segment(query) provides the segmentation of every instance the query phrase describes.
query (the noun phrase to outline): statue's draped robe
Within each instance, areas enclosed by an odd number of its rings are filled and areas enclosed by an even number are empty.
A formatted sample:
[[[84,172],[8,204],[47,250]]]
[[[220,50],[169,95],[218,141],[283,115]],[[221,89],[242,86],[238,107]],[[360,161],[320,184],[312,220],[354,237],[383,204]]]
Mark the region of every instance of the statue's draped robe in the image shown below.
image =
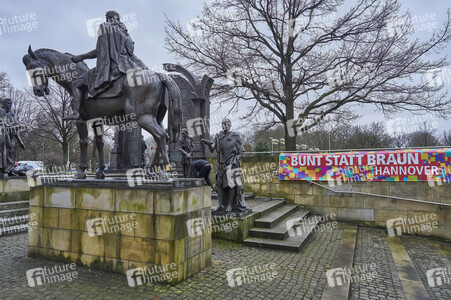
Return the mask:
[[[233,211],[244,211],[248,209],[244,196],[243,187],[242,185],[236,185],[231,188],[227,175],[227,171],[226,167],[231,164],[233,169],[241,167],[240,162],[244,149],[240,135],[236,132],[230,131],[226,133],[222,131],[216,135],[213,141],[212,148],[216,150],[218,158],[218,168],[216,177],[219,203],[226,207],[230,204],[232,207]],[[232,199],[227,198],[232,195]]]
[[[0,136],[0,152],[1,157],[0,162],[0,168],[4,173],[8,173],[14,168],[15,164],[14,158],[15,136],[17,133],[15,129],[17,124],[15,122],[15,116],[11,111],[7,113],[3,108],[0,108],[1,129]]]
[[[105,23],[101,24],[98,30],[98,36],[96,48],[97,58],[96,67],[91,69],[83,76],[75,82],[76,86],[84,85],[88,86],[89,98],[100,97],[105,98],[119,96],[122,90],[122,80],[118,80],[130,70],[141,68],[147,68],[143,62],[133,54],[134,50],[134,43],[128,34],[124,24],[119,23]]]

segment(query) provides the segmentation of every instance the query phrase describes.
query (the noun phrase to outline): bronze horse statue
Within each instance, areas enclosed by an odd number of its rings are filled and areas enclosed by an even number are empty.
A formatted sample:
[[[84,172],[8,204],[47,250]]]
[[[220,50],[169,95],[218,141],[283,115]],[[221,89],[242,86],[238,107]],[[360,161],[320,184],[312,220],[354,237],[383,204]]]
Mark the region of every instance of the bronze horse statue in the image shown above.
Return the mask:
[[[181,115],[180,104],[181,100],[180,91],[174,80],[168,76],[145,69],[145,74],[150,80],[140,77],[139,84],[131,84],[123,77],[122,93],[119,97],[108,98],[88,99],[84,98],[80,110],[80,119],[76,121],[76,125],[80,141],[81,159],[78,171],[74,178],[81,179],[86,179],[85,171],[88,166],[88,158],[87,147],[89,143],[87,121],[99,118],[110,118],[117,116],[135,114],[138,125],[152,135],[157,145],[156,152],[152,163],[152,167],[164,169],[170,163],[166,146],[168,137],[171,141],[176,141],[178,133],[181,127]],[[74,79],[88,71],[88,66],[83,62],[74,63],[72,60],[73,54],[63,53],[50,49],[40,49],[33,51],[30,46],[27,53],[23,58],[23,62],[29,74],[38,71],[39,80],[33,80],[33,91],[36,96],[44,96],[49,94],[48,81],[49,76],[72,95],[74,89],[72,85]],[[102,126],[101,130],[93,130],[95,134],[95,141],[99,157],[99,169],[96,175],[97,180],[105,178],[103,171],[105,167],[103,147],[103,135],[97,132],[103,132],[103,125],[93,122],[93,126]],[[168,113],[169,132],[167,134],[162,122],[167,111]],[[60,67],[62,66],[71,66],[74,68]]]

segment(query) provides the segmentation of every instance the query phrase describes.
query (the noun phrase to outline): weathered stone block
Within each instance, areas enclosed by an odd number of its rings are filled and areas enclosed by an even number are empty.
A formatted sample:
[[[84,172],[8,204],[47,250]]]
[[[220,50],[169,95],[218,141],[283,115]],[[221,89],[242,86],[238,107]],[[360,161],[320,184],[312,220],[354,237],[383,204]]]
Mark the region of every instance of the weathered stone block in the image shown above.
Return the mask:
[[[52,249],[64,251],[70,251],[71,237],[70,233],[72,233],[68,230],[52,229],[49,230],[50,235],[49,239],[50,241],[50,245]]]
[[[28,231],[28,245],[32,247],[38,247],[39,245],[39,240],[41,236],[40,232],[37,231],[41,231],[41,227],[37,227],[39,228],[32,228],[32,229]]]
[[[175,221],[174,223],[175,217],[173,216],[162,215],[158,215],[156,216],[155,217],[155,238],[160,239],[174,239],[175,227]]]
[[[330,199],[330,205],[334,207],[353,208],[363,208],[363,201],[362,197],[356,196],[331,196]]]
[[[75,208],[75,194],[73,189],[70,190],[62,188],[54,187],[45,187],[44,192],[45,199],[44,206],[49,207],[73,208]]]
[[[171,212],[174,213],[181,213],[186,211],[190,208],[189,199],[187,200],[189,201],[185,201],[185,196],[186,198],[187,194],[185,191],[179,190],[181,191],[174,191],[171,196]],[[203,205],[203,198],[200,198],[201,205]]]
[[[100,256],[104,256],[105,251],[104,244],[104,236],[102,235],[98,235],[90,236],[87,232],[83,232],[82,234],[81,232],[81,253],[91,255]]]
[[[7,193],[20,192],[25,191],[29,191],[30,189],[27,179],[19,179],[13,178],[15,179],[11,179],[3,180],[4,184],[4,189],[0,192]]]
[[[88,188],[76,188],[75,193],[76,205],[77,209],[103,210],[104,211],[114,211],[115,206],[114,205],[114,190],[112,189],[98,188],[100,189]]]
[[[174,241],[174,263],[178,264],[183,262],[186,260],[185,241],[186,238],[182,238]],[[210,237],[211,239],[211,234]]]
[[[290,188],[290,194],[295,195],[313,195],[313,190],[311,186],[308,182],[300,181],[296,181],[296,183],[289,184]]]
[[[405,198],[423,200],[432,199],[432,189],[427,186],[419,185],[415,182],[396,182],[396,185],[394,184],[390,186],[390,196],[393,196]]]
[[[41,208],[44,204],[44,190],[42,189],[31,189],[29,193],[29,205],[32,206],[41,206]]]
[[[119,237],[118,244],[120,259],[125,260],[131,261],[135,261],[149,263],[155,263],[156,250],[156,240],[152,239],[137,238],[129,237]]]
[[[133,190],[119,189],[115,191],[116,195],[116,201],[115,210],[121,212],[133,212],[135,213],[144,212],[152,214],[153,213],[154,199],[154,195],[153,191],[149,190]]]
[[[155,214],[166,214],[171,213],[171,193],[168,191],[156,191],[154,195],[154,210]]]
[[[52,208],[48,207],[43,210],[43,226],[45,227],[58,228],[59,213],[58,208]]]
[[[77,230],[87,232],[88,230],[88,226],[92,226],[93,221],[90,221],[90,220],[98,219],[102,217],[101,213],[100,211],[96,211],[86,210],[76,209],[75,212],[75,225],[73,229],[71,230]],[[97,228],[93,228],[94,231]],[[91,222],[89,224],[88,221],[89,221]]]
[[[382,210],[375,210],[374,213],[374,220],[377,221],[385,222],[388,220],[398,218],[402,218],[407,217],[407,211],[402,211]]]
[[[29,225],[33,227],[38,227],[36,226],[42,227],[43,225],[43,209],[42,207],[34,206],[30,206],[29,209]]]
[[[437,212],[441,209],[438,205],[430,204],[425,204],[417,202],[400,200],[396,200],[396,209],[398,210],[419,211],[424,211]]]
[[[85,232],[77,231],[71,231],[71,252],[76,253],[82,253],[82,234],[86,234]],[[71,260],[75,262],[77,260]]]
[[[374,221],[375,219],[374,213],[375,214],[374,210],[370,209],[347,208],[338,208],[338,213],[337,215],[339,220],[349,220],[370,221]]]
[[[135,237],[148,238],[156,238],[155,227],[155,216],[151,214],[138,214],[140,213],[136,214],[136,221],[137,225],[135,229]]]
[[[366,196],[362,195],[361,197],[363,198],[364,204],[364,208],[373,209],[378,210],[376,209],[389,210],[394,210],[396,209],[396,205],[394,200],[385,198],[376,197],[370,196]]]
[[[186,254],[186,258],[188,259],[201,253],[203,249],[202,235],[198,235],[196,236],[190,237],[185,239],[186,245],[185,243]]]
[[[192,211],[204,208],[204,204],[203,189],[192,189],[194,190],[185,191],[187,199],[186,202],[187,206],[185,210],[186,211]],[[174,194],[177,195],[177,193]]]
[[[434,202],[439,202],[449,204],[451,204],[451,184],[450,182],[442,183],[442,185],[439,185],[435,184],[435,185],[431,190],[432,194],[432,198]]]
[[[59,211],[59,228],[62,229],[67,229],[69,230],[74,228],[76,221],[75,209],[68,209],[60,208]]]

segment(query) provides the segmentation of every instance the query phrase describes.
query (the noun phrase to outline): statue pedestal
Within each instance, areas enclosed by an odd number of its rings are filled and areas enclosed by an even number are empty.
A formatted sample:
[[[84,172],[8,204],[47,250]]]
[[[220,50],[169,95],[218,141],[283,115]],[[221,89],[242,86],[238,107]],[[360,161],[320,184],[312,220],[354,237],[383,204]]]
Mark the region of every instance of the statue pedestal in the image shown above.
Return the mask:
[[[248,209],[248,210],[240,212],[241,211],[234,211],[230,212],[222,211],[218,211],[212,210],[212,213],[210,213],[214,216],[220,216],[237,217],[243,217],[252,213],[253,212],[252,209]]]
[[[131,182],[120,178],[97,181],[93,179],[46,183],[30,189],[30,213],[35,213],[38,227],[31,230],[29,234],[28,256],[33,257],[40,256],[48,259],[75,263],[102,270],[126,274],[129,286],[135,286],[150,282],[165,282],[176,284],[211,265],[211,233],[204,224],[211,219],[211,192],[209,187],[201,186],[201,179],[176,179],[170,182],[162,182],[144,183],[138,180]]]

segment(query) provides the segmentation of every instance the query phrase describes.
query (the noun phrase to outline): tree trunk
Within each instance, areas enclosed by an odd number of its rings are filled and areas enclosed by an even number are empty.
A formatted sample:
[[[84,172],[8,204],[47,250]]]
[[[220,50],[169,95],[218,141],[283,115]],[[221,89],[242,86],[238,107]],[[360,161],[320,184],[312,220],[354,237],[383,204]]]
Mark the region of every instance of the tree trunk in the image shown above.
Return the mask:
[[[293,94],[291,90],[288,90],[286,100],[286,120],[284,125],[285,135],[285,150],[288,151],[296,151],[296,141],[297,133],[296,131],[293,137],[293,128],[288,128],[287,124],[289,120],[293,120],[294,118],[294,103]],[[293,126],[291,122],[289,126]]]
[[[68,145],[67,143],[63,143],[62,145],[63,159],[63,165],[66,166],[67,166],[67,161],[68,149]]]

